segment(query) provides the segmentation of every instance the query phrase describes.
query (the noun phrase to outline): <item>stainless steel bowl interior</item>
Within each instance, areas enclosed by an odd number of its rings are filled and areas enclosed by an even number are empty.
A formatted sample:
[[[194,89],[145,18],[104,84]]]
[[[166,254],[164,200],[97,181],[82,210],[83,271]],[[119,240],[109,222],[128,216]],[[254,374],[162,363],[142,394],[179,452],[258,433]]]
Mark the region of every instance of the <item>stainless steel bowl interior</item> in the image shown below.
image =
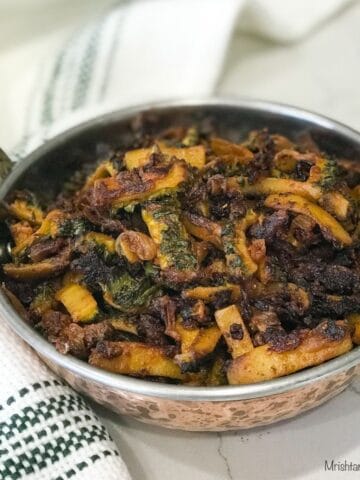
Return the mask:
[[[360,134],[341,124],[316,114],[284,105],[260,101],[212,99],[200,101],[177,101],[137,107],[110,113],[97,117],[66,131],[46,142],[17,165],[0,188],[0,199],[4,199],[10,190],[18,188],[29,188],[39,193],[45,200],[54,196],[74,171],[84,162],[93,162],[102,157],[113,147],[129,147],[134,141],[134,124],[141,125],[142,133],[155,134],[170,125],[180,125],[189,126],[200,123],[205,129],[214,125],[218,134],[235,141],[239,140],[250,130],[268,127],[271,132],[284,134],[295,140],[300,133],[309,133],[321,149],[332,155],[360,161]],[[324,378],[360,363],[360,346],[350,352],[323,364],[286,377],[251,385],[214,387],[196,387],[161,384],[114,374],[93,367],[73,357],[62,355],[50,344],[19,317],[3,293],[0,293],[0,314],[18,334],[39,353],[62,367],[98,384],[125,391],[176,400],[216,401],[250,399],[279,393],[303,386],[320,378]]]

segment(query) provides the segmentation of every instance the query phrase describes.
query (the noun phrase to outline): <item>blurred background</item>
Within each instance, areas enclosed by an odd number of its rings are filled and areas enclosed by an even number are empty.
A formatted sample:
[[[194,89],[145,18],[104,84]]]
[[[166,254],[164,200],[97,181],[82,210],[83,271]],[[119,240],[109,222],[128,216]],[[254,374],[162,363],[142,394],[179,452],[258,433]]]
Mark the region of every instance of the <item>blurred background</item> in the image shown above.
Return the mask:
[[[358,89],[360,73],[360,1],[345,0],[117,0],[0,0],[0,145],[9,150],[24,144],[31,135],[76,111],[88,111],[96,106],[106,110],[163,98],[217,95],[228,96],[247,96],[284,102],[314,110],[360,128]]]

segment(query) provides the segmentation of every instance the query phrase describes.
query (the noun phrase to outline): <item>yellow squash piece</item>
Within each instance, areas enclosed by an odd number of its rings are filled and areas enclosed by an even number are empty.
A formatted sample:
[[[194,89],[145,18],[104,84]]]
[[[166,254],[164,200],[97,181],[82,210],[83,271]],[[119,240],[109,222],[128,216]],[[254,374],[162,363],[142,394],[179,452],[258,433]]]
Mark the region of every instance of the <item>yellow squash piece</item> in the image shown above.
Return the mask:
[[[203,216],[192,213],[183,213],[182,220],[185,227],[188,232],[195,237],[205,241],[209,242],[218,248],[222,250],[221,231],[221,227],[218,223],[214,222]]]
[[[103,356],[95,350],[91,354],[89,360],[90,364],[115,373],[144,377],[149,376],[158,376],[181,380],[185,377],[181,372],[179,366],[175,364],[173,360],[165,355],[164,351],[160,347],[150,346],[145,344],[134,342],[114,342],[121,353],[113,358],[107,358]]]
[[[137,328],[135,324],[135,323],[130,322],[126,317],[122,318],[123,317],[118,317],[110,319],[110,322],[114,329],[130,333],[137,335]]]
[[[107,160],[103,162],[99,164],[99,165],[94,172],[94,173],[89,176],[86,181],[84,188],[87,188],[93,185],[96,180],[104,178],[111,176],[115,176],[117,172],[113,164],[108,160]]]
[[[200,145],[189,147],[180,148],[168,147],[161,142],[157,142],[157,146],[161,153],[179,159],[181,159],[193,167],[200,169],[205,165],[206,158],[206,154],[204,146]],[[155,148],[143,148],[126,152],[124,158],[124,162],[128,170],[131,170],[135,168],[140,168],[148,163],[150,156],[153,152]]]
[[[205,357],[213,352],[221,336],[221,332],[217,326],[213,326],[206,328],[184,328],[180,320],[177,320],[176,325],[176,330],[180,337],[181,349],[181,354],[175,356],[176,364],[183,365],[194,363],[198,360]]]
[[[254,155],[248,148],[243,145],[233,143],[218,137],[211,138],[211,148],[215,155],[221,156],[224,160],[237,163],[242,165],[246,165],[250,163],[253,159]]]
[[[63,304],[75,322],[88,322],[94,319],[98,313],[98,306],[93,296],[84,286],[75,283],[71,284],[68,284],[56,293],[55,298]]]
[[[239,189],[245,193],[260,194],[267,194],[265,195],[273,194],[290,193],[298,195],[311,200],[318,200],[321,196],[321,188],[308,182],[302,182],[290,179],[266,177],[253,184],[244,184],[244,187]]]
[[[286,210],[309,216],[318,224],[324,235],[331,238],[342,245],[349,245],[353,242],[350,236],[343,227],[339,224],[337,220],[322,208],[315,204],[297,195],[289,194],[285,194],[281,195],[271,195],[267,197],[264,203],[266,207],[278,210]]]
[[[36,225],[40,225],[43,221],[44,217],[43,213],[41,209],[28,203],[27,201],[23,200],[16,200],[10,204],[9,203],[8,209],[11,215],[12,215],[18,219],[27,221],[32,224]]]
[[[233,360],[228,368],[227,375],[229,383],[233,385],[255,383],[268,380],[290,374],[308,367],[320,364],[330,359],[343,354],[352,349],[352,341],[348,330],[342,339],[338,340],[333,340],[322,334],[318,326],[316,329],[308,331],[298,347],[291,350],[280,352],[272,350],[270,346],[266,344],[255,348],[251,351]],[[343,321],[337,321],[337,325],[343,325]]]
[[[215,316],[216,322],[228,346],[229,351],[233,358],[238,357],[253,350],[254,348],[252,341],[246,326],[238,309],[234,304],[227,307],[216,311]]]
[[[47,214],[40,227],[35,233],[36,236],[49,236],[53,238],[57,236],[59,224],[67,218],[67,215],[63,211],[55,209],[51,211]]]
[[[348,199],[343,195],[339,192],[329,192],[324,194],[321,198],[320,202],[319,202],[322,207],[330,213],[334,215],[338,220],[343,221],[347,218],[349,213],[350,207],[350,203]]]
[[[23,244],[33,233],[33,229],[28,222],[24,221],[13,224],[11,226],[10,224],[10,229],[12,237],[16,246]]]
[[[169,166],[168,171],[148,172],[143,174],[141,185],[138,178],[134,177],[133,182],[130,179],[127,184],[121,180],[120,174],[116,177],[111,177],[95,181],[94,188],[106,189],[110,192],[113,192],[114,198],[112,201],[112,208],[117,209],[162,196],[176,190],[188,177],[188,169],[185,163],[181,161],[176,161]]]
[[[321,188],[308,182],[302,182],[291,179],[284,178],[268,177],[263,178],[254,183],[249,183],[248,178],[243,176],[228,177],[226,180],[226,185],[230,192],[231,191],[240,192],[244,194],[259,195],[264,195],[286,193],[291,193],[313,200],[318,200],[322,194]]]
[[[244,218],[239,221],[235,224],[230,224],[224,227],[223,232],[222,240],[224,247],[227,265],[232,275],[243,277],[249,276],[256,272],[258,268],[257,264],[252,258],[247,247],[246,230],[258,220],[259,216],[252,210],[248,210]]]
[[[189,298],[197,300],[203,300],[205,303],[214,301],[217,297],[217,296],[223,292],[231,292],[231,301],[235,302],[240,299],[241,290],[239,286],[231,283],[223,285],[217,286],[201,286],[195,287],[188,289],[183,290],[182,294],[184,298]]]

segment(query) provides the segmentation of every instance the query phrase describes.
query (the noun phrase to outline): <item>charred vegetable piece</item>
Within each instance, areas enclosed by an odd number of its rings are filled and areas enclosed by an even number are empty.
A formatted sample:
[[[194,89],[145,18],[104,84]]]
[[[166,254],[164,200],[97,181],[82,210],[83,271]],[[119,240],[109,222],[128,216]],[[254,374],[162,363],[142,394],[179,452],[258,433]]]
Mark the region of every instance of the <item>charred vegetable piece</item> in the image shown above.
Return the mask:
[[[177,320],[176,329],[180,337],[181,349],[181,353],[175,356],[176,363],[181,366],[182,370],[185,371],[195,368],[198,361],[205,357],[214,351],[221,336],[221,333],[217,326],[214,326],[206,328],[200,328],[188,329],[183,326],[180,321]]]
[[[349,211],[351,206],[350,201],[339,192],[328,192],[323,195],[319,203],[324,209],[334,215],[338,220],[343,221],[348,217]]]
[[[64,221],[67,217],[67,214],[57,209],[49,212],[46,216],[42,222],[40,226],[33,234],[28,236],[21,242],[17,244],[12,250],[12,254],[16,257],[21,256],[28,247],[43,237],[47,237],[54,238],[58,235],[60,223]]]
[[[229,297],[233,302],[237,301],[240,297],[241,291],[239,286],[234,284],[224,284],[226,285],[212,286],[200,286],[184,290],[182,295],[185,298],[197,299],[202,300],[206,303],[207,302],[211,302],[217,299],[218,296],[227,291],[230,295]]]
[[[19,264],[10,263],[3,265],[4,274],[16,280],[23,281],[32,281],[46,279],[58,275],[64,271],[69,264],[69,260],[62,257],[55,257],[37,263]]]
[[[31,204],[25,200],[16,200],[8,205],[8,210],[11,215],[20,220],[24,220],[34,225],[39,225],[43,222],[44,216],[42,210],[38,207]]]
[[[146,307],[148,303],[158,290],[158,286],[152,284],[148,278],[143,278],[139,280],[133,277],[126,272],[113,279],[111,283],[103,285],[104,295],[104,300],[115,309],[122,311],[125,313],[135,313],[140,311]]]
[[[254,158],[254,154],[246,147],[240,144],[236,144],[228,141],[221,138],[216,137],[211,139],[211,148],[214,153],[219,156],[224,158],[228,161],[238,163],[244,165],[249,164]]]
[[[352,243],[352,239],[346,230],[327,212],[317,205],[297,195],[289,194],[284,194],[282,195],[271,195],[267,197],[264,203],[265,207],[281,210],[288,210],[300,214],[306,215],[314,219],[319,226],[323,234],[326,238],[330,238],[341,245],[349,245]]]
[[[136,325],[127,318],[125,317],[115,317],[117,318],[112,318],[109,320],[112,326],[115,330],[118,330],[126,332],[135,334],[136,335],[138,334]]]
[[[135,231],[127,230],[119,235],[116,241],[116,250],[119,255],[125,256],[129,263],[135,263],[141,261],[148,261],[153,260],[157,253],[157,247],[155,242],[147,235],[143,233]]]
[[[252,341],[247,328],[238,309],[235,305],[230,305],[230,306],[215,312],[215,318],[218,326],[228,346],[229,351],[234,359],[253,350],[254,348]]]
[[[215,222],[210,220],[205,217],[192,213],[183,213],[182,218],[183,223],[187,231],[192,235],[202,240],[209,242],[218,248],[222,250],[221,231],[221,226]]]
[[[74,218],[66,218],[59,221],[56,230],[54,228],[54,235],[65,237],[75,237],[83,235],[92,228],[89,223],[85,218],[78,217]]]
[[[238,277],[246,277],[255,273],[258,267],[250,255],[247,244],[246,233],[247,228],[254,224],[258,220],[258,216],[254,211],[249,210],[244,218],[234,224],[230,223],[223,228],[222,237],[227,264],[231,275]]]
[[[99,312],[96,300],[94,298],[90,292],[84,286],[77,284],[68,284],[56,293],[55,298],[63,304],[75,322],[83,322],[85,323],[94,320]]]
[[[210,386],[218,386],[225,385],[227,384],[227,380],[225,370],[225,361],[223,357],[219,356],[217,356],[211,368],[208,373],[207,379],[205,383]]]
[[[132,342],[104,342],[100,346],[91,353],[89,360],[90,364],[115,373],[142,377],[149,376],[157,376],[170,378],[180,380],[184,378],[179,368],[171,358],[167,357],[163,349],[159,347],[150,346],[142,343]],[[111,350],[111,356],[104,355],[103,350]]]
[[[47,214],[40,227],[35,233],[36,236],[49,236],[53,239],[59,232],[60,225],[63,224],[68,217],[68,215],[59,209],[56,209],[51,211]]]
[[[338,170],[337,164],[335,160],[333,159],[317,156],[312,167],[311,167],[309,176],[308,181],[317,184],[325,190],[330,189],[336,182]]]
[[[28,222],[19,222],[11,225],[10,228],[11,234],[13,239],[16,246],[20,245],[26,242],[28,238],[32,236],[34,230],[33,229]]]
[[[156,145],[157,145],[159,151],[170,158],[174,157],[178,159],[181,159],[193,167],[200,169],[204,166],[206,159],[206,153],[203,145],[181,148],[169,147],[160,141]],[[128,170],[145,166],[149,161],[150,157],[153,152],[154,148],[145,148],[141,149],[127,151],[124,157],[124,162]]]
[[[38,287],[38,291],[34,299],[31,303],[29,308],[31,313],[40,319],[44,313],[49,310],[54,309],[56,302],[54,295],[54,288],[49,284],[44,284]]]
[[[95,181],[100,179],[109,177],[110,176],[114,176],[118,173],[114,166],[112,162],[111,162],[107,160],[103,162],[96,168],[96,169],[93,174],[90,175],[87,179],[85,184],[85,188],[89,188],[88,187],[93,185]]]
[[[91,202],[93,206],[101,208],[110,206],[113,210],[132,205],[176,192],[180,185],[188,179],[188,169],[186,165],[183,161],[177,160],[170,164],[156,166],[147,170],[135,169],[130,172],[120,172],[117,176],[96,180],[91,190]]]
[[[111,254],[115,253],[115,240],[109,235],[97,232],[90,232],[85,235],[85,240],[88,242],[93,243],[99,246],[104,248]]]
[[[227,373],[229,384],[246,384],[259,382],[290,374],[308,367],[320,364],[330,359],[338,356],[348,351],[352,348],[352,341],[348,330],[342,321],[337,321],[333,324],[329,326],[328,322],[324,322],[314,329],[306,332],[299,346],[291,350],[281,352],[273,351],[269,345],[264,345],[257,347],[250,352],[243,355],[233,360],[229,367]]]
[[[293,172],[299,162],[306,162],[312,164],[315,162],[318,157],[318,154],[312,152],[308,153],[302,153],[297,151],[293,148],[284,148],[277,152],[273,159],[273,163],[274,167],[278,170],[289,174]]]
[[[195,269],[197,265],[196,257],[192,251],[190,240],[184,226],[180,220],[180,214],[176,205],[170,200],[168,201],[148,203],[142,211],[142,217],[148,228],[150,235],[158,248],[157,260],[161,269],[174,268],[178,270],[188,270]]]

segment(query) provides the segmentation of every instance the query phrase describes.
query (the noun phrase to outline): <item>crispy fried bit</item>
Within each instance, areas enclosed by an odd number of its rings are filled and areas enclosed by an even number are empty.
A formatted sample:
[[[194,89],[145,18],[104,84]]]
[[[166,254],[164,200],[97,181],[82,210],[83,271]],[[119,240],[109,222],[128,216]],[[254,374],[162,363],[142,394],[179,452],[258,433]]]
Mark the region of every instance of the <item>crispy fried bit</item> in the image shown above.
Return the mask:
[[[94,156],[93,169],[88,156],[81,169],[73,173],[58,196],[40,206],[39,200],[48,198],[47,192],[13,191],[3,200],[3,290],[21,316],[48,339],[61,353],[74,355],[95,366],[115,373],[170,383],[205,386],[252,383],[279,377],[319,364],[344,353],[360,343],[360,184],[359,168],[354,158],[337,160],[319,148],[308,134],[299,133],[290,139],[265,128],[250,132],[245,140],[238,142],[219,137],[224,127],[204,118],[199,125],[163,125],[157,135],[155,123],[148,126],[138,117],[115,148],[105,145]],[[240,138],[241,132],[232,127],[231,139]]]

